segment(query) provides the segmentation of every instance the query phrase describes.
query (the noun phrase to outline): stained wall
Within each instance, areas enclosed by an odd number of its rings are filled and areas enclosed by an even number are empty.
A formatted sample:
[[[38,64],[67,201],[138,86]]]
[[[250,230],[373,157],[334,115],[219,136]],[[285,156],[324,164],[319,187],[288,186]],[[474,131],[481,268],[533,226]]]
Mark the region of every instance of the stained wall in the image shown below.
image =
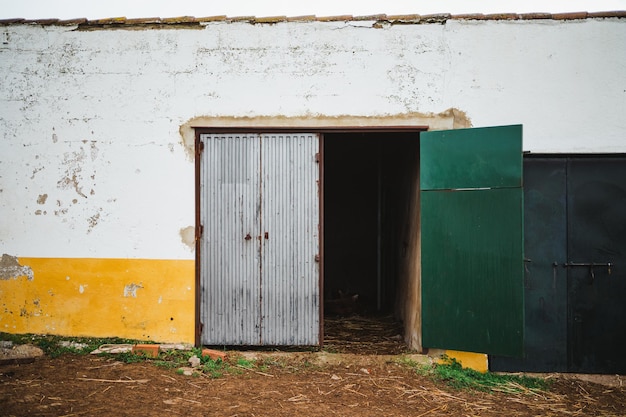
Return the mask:
[[[0,22],[0,254],[5,254],[0,265],[0,331],[148,338],[163,341],[190,341],[194,340],[195,300],[194,252],[195,194],[192,126],[304,125],[309,126],[426,124],[432,128],[524,124],[524,149],[536,153],[626,153],[626,20],[613,17],[580,19],[486,20],[458,19],[399,24],[375,18],[363,19],[263,22],[223,20],[164,24],[17,22]]]

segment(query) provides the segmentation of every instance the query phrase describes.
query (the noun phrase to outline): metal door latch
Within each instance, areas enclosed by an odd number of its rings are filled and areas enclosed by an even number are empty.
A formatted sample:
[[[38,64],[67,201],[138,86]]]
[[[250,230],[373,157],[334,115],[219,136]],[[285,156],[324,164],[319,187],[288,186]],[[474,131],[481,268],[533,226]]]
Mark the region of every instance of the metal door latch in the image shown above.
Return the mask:
[[[570,262],[572,261],[563,264],[563,268],[578,267],[588,267],[589,269],[592,282],[595,278],[594,267],[606,267],[609,275],[611,274],[613,265],[611,262],[601,263],[593,263],[595,262],[588,263]]]

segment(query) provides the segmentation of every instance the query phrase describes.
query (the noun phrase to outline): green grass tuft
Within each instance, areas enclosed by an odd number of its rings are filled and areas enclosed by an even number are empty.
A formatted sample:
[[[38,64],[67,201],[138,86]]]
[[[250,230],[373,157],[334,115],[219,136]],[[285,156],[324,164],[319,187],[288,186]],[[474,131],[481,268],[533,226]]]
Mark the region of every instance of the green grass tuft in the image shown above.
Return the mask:
[[[398,361],[412,368],[420,375],[429,377],[436,381],[445,383],[455,389],[460,390],[497,391],[509,392],[540,391],[548,390],[550,386],[546,380],[539,378],[507,374],[482,373],[468,368],[463,368],[461,364],[453,358],[444,356],[442,363],[431,365],[420,364],[409,360]]]

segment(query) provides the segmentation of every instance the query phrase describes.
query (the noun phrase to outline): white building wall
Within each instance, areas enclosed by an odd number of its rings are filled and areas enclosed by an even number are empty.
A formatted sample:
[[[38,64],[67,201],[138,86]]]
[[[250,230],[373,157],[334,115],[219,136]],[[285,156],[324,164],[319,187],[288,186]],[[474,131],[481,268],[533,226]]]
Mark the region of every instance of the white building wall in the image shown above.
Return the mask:
[[[613,18],[566,21],[545,20],[499,21],[448,20],[445,24],[384,25],[375,29],[373,21],[322,22],[285,22],[273,24],[213,22],[196,29],[110,29],[81,30],[78,26],[13,24],[0,26],[4,41],[0,48],[0,252],[39,257],[194,259],[192,236],[188,228],[194,225],[194,165],[181,139],[179,128],[193,117],[254,117],[259,116],[314,117],[366,116],[387,117],[416,113],[438,113],[454,107],[466,113],[473,126],[524,124],[524,149],[536,153],[563,153],[626,152],[626,19]]]

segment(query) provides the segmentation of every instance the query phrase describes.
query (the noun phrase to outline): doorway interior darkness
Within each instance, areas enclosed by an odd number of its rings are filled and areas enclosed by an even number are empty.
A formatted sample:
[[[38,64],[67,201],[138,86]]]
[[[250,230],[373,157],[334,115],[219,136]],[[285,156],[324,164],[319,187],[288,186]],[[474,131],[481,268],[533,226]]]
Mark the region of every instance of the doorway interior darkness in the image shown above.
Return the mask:
[[[346,294],[359,294],[357,312],[362,315],[386,315],[395,313],[397,319],[400,313],[396,290],[403,262],[407,255],[407,228],[411,202],[412,187],[418,187],[419,157],[419,132],[370,132],[324,133],[323,154],[324,161],[323,170],[324,191],[323,201],[324,299],[335,298],[340,291]]]

